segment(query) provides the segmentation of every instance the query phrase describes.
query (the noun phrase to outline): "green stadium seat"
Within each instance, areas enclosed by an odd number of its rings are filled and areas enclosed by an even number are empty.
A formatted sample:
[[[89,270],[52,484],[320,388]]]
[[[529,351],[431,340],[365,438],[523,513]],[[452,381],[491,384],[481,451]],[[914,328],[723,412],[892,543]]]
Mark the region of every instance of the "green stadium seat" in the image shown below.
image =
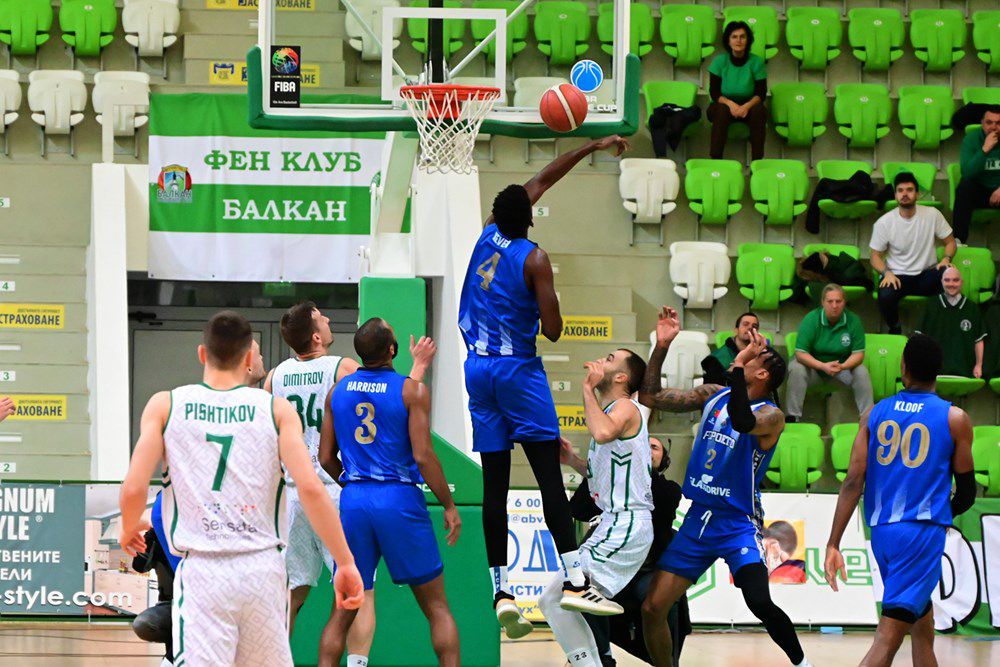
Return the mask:
[[[942,142],[947,139],[954,133],[950,123],[955,107],[951,89],[946,86],[936,86],[914,85],[899,88],[898,117],[904,135],[912,141],[914,149],[929,150],[937,150]]]
[[[991,10],[989,11],[978,11],[973,14],[973,43],[979,59],[987,64],[989,73],[1000,73],[1000,10]]]
[[[1000,104],[1000,87],[979,87],[971,86],[963,89],[962,97],[963,105],[972,103],[985,104]],[[965,126],[966,133],[980,129],[981,125],[978,123]]]
[[[943,375],[939,375],[936,379],[936,393],[943,397],[950,398],[964,397],[978,391],[986,385],[986,380],[977,378]]]
[[[939,72],[949,71],[953,65],[965,56],[964,48],[967,37],[964,14],[958,9],[917,9],[910,12],[910,38],[916,58],[924,62],[926,71]]]
[[[509,63],[514,56],[526,48],[529,29],[529,22],[527,13],[523,12],[507,24],[506,31],[506,59]],[[472,7],[478,9],[503,9],[508,16],[521,4],[516,0],[474,0]],[[477,46],[496,28],[495,23],[489,20],[470,20],[470,30]],[[491,40],[484,50],[488,63],[495,63],[497,50],[495,40]]]
[[[781,31],[776,9],[766,6],[734,6],[723,9],[723,28],[731,22],[736,21],[745,21],[750,27],[754,34],[754,43],[750,52],[757,55],[765,60],[769,60],[778,53],[778,47]]]
[[[700,224],[725,224],[729,218],[740,210],[745,187],[741,163],[731,160],[691,159],[686,162],[686,173],[684,183],[685,194],[688,200],[690,209],[697,214]]]
[[[863,63],[863,69],[870,71],[887,71],[892,63],[903,55],[905,32],[902,16],[898,10],[887,8],[854,8],[849,11],[848,40],[855,57]]]
[[[568,1],[542,1],[535,5],[534,33],[539,49],[547,58],[550,64],[561,65],[571,64],[580,56],[586,53],[591,30],[591,26],[587,4]]]
[[[868,369],[871,377],[875,402],[897,393],[897,386],[901,379],[901,368],[902,352],[908,338],[901,335],[867,333],[864,364]]]
[[[771,85],[770,109],[772,124],[776,133],[787,141],[787,145],[802,147],[812,145],[813,141],[827,131],[825,123],[830,110],[823,85],[818,83],[788,82],[782,82]]]
[[[893,109],[887,88],[878,84],[840,84],[835,88],[834,115],[840,133],[848,139],[848,146],[854,148],[873,148],[879,140],[890,132],[889,124],[893,115]]]
[[[642,92],[645,102],[647,123],[654,110],[660,106],[668,103],[683,107],[696,106],[696,100],[699,88],[694,83],[679,81],[648,81],[642,85]],[[696,132],[702,127],[701,121],[689,124],[682,133],[686,137]]]
[[[830,217],[840,219],[856,219],[869,215],[877,210],[878,206],[877,202],[873,200],[862,200],[855,202],[844,203],[835,201],[831,199],[823,199],[818,202],[819,209]],[[856,171],[861,171],[871,174],[872,168],[868,163],[861,161],[839,160],[821,160],[816,166],[818,178],[827,178],[839,180],[849,179]]]
[[[839,11],[831,8],[817,7],[788,7],[785,37],[792,56],[799,60],[801,70],[823,70],[834,59],[840,55],[843,32]]]
[[[794,251],[791,245],[758,243],[746,243],[739,246],[736,268],[736,278],[742,295],[750,301],[751,308],[755,310],[777,310],[781,303],[793,295],[793,284],[796,279]]]
[[[805,164],[797,160],[771,159],[762,159],[751,162],[750,190],[755,209],[763,215],[765,224],[782,225],[791,225],[796,217],[805,212],[808,204],[809,178]]]
[[[463,47],[466,30],[466,21],[457,19],[444,19],[443,24],[443,30],[445,34],[444,47],[444,58],[448,58]],[[427,53],[428,18],[412,18],[406,20],[407,32],[415,50],[422,54]],[[448,8],[462,8],[461,0],[444,0],[443,7]],[[428,0],[415,0],[409,4],[413,7],[424,8],[428,7]]]
[[[664,4],[661,8],[661,16],[660,33],[665,52],[674,59],[674,65],[678,67],[700,67],[702,61],[715,52],[718,29],[713,6],[707,5],[684,5]]]
[[[949,207],[954,211],[955,199],[955,194],[961,179],[961,168],[959,163],[953,163],[948,165],[947,170],[949,185]],[[972,223],[984,223],[996,220],[1000,220],[1000,209],[982,209],[974,211],[972,218]]]
[[[50,0],[0,0],[0,43],[8,45],[11,54],[17,56],[32,56],[36,54],[38,47],[45,43],[51,37],[48,33],[52,26],[53,12]]]
[[[630,4],[630,35],[629,52],[637,55],[641,58],[649,53],[652,49],[652,42],[655,31],[655,23],[650,5],[635,2]],[[598,5],[597,34],[603,52],[612,56],[614,52],[614,10],[615,6],[613,2],[606,2]]]
[[[59,14],[59,20],[63,41],[71,47],[77,57],[96,57],[100,55],[101,50],[113,41],[118,18],[114,0],[63,0]]]
[[[934,164],[927,162],[886,162],[881,165],[884,180],[886,184],[891,184],[898,173],[909,172],[915,176],[920,190],[920,198],[917,203],[938,208],[942,207],[944,202],[934,198],[933,188],[938,170]],[[885,206],[885,210],[891,210],[897,206],[895,200],[889,200]]]
[[[824,458],[824,447],[819,426],[815,424],[801,423],[786,424],[775,447],[775,451],[766,474],[767,479],[778,486],[780,491],[802,492],[821,478]]]
[[[860,252],[858,247],[853,245],[828,243],[812,243],[804,246],[802,252],[804,258],[814,253],[825,251],[833,255],[844,253],[856,259],[860,259]],[[866,288],[862,286],[842,286],[844,290],[846,298],[849,302],[864,296],[867,292]],[[814,294],[811,284],[805,289],[810,298],[818,302],[820,294]]]
[[[962,294],[974,303],[981,304],[988,302],[991,298],[997,276],[997,272],[992,252],[989,248],[959,246],[952,263],[961,273],[963,280]],[[937,252],[939,261],[943,255],[944,247],[938,247]]]
[[[850,461],[850,457],[854,441],[860,428],[858,423],[835,424],[831,429],[832,440],[831,445],[831,460],[837,480],[842,482],[845,480]]]
[[[976,482],[985,487],[985,495],[989,497],[1000,497],[1000,426],[992,425],[981,425],[973,427],[974,436],[972,449]]]
[[[724,346],[727,339],[732,336],[732,330],[721,330],[716,332],[715,341],[715,347],[718,348]],[[767,340],[768,344],[773,344],[774,336],[772,333],[763,331],[757,331]]]

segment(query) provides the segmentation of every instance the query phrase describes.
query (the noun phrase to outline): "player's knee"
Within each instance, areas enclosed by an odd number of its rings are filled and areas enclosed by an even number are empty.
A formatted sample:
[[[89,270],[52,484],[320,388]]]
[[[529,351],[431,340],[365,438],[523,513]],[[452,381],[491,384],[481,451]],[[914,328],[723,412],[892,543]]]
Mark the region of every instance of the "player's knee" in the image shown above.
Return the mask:
[[[641,606],[642,617],[647,620],[657,621],[666,620],[669,610],[664,601],[656,598],[652,595],[647,595]]]
[[[171,622],[171,613],[170,604],[165,605],[157,605],[149,608],[138,615],[132,623],[133,630],[138,637],[145,641],[155,643],[168,643],[171,638],[172,627]]]

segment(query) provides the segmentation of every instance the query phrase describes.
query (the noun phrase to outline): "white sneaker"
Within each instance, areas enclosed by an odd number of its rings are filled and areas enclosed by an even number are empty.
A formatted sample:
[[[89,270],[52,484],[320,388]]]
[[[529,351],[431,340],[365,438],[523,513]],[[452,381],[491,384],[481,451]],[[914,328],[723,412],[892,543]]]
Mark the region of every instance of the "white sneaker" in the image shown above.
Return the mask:
[[[514,598],[502,593],[498,593],[495,598],[495,610],[498,620],[503,628],[506,635],[509,639],[517,639],[525,636],[534,630],[531,622],[524,618],[515,602]]]
[[[601,616],[608,616],[621,614],[625,611],[620,605],[608,599],[590,584],[589,578],[583,586],[574,586],[568,581],[563,584],[563,594],[559,605],[565,610],[591,614]]]

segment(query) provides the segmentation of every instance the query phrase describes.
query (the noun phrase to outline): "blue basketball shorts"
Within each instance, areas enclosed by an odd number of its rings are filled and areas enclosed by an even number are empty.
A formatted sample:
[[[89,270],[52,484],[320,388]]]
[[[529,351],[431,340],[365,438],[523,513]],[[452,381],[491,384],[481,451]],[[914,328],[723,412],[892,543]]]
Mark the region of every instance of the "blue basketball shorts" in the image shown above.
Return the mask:
[[[393,582],[399,585],[421,585],[434,579],[442,573],[443,567],[437,542],[422,490],[414,485],[397,482],[354,481],[347,484],[342,493],[340,503],[340,516],[346,538],[367,591],[373,589],[375,573],[380,559],[384,558]]]
[[[549,384],[540,357],[481,357],[471,352],[465,363],[465,376],[473,429],[473,450],[477,452],[494,452],[511,450],[515,442],[531,442],[553,440],[559,438],[559,424]]]
[[[883,611],[890,608],[901,608],[909,611],[919,618],[927,611],[933,591],[940,581],[947,528],[942,525],[921,521],[900,521],[902,522],[871,526],[871,549],[877,564],[884,588],[882,603]]]
[[[657,562],[658,568],[696,582],[707,569],[719,558],[724,559],[733,575],[744,565],[765,562],[759,525],[749,516],[693,503],[688,510],[681,527]]]

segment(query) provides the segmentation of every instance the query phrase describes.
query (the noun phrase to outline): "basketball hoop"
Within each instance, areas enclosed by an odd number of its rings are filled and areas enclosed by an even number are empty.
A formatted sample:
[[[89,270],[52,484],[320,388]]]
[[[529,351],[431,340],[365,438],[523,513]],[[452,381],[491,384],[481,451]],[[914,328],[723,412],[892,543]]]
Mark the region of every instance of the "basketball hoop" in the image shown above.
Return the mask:
[[[500,89],[495,87],[442,84],[402,86],[399,93],[417,124],[421,148],[418,167],[428,172],[469,174],[472,170],[475,140],[484,119],[500,96]]]

